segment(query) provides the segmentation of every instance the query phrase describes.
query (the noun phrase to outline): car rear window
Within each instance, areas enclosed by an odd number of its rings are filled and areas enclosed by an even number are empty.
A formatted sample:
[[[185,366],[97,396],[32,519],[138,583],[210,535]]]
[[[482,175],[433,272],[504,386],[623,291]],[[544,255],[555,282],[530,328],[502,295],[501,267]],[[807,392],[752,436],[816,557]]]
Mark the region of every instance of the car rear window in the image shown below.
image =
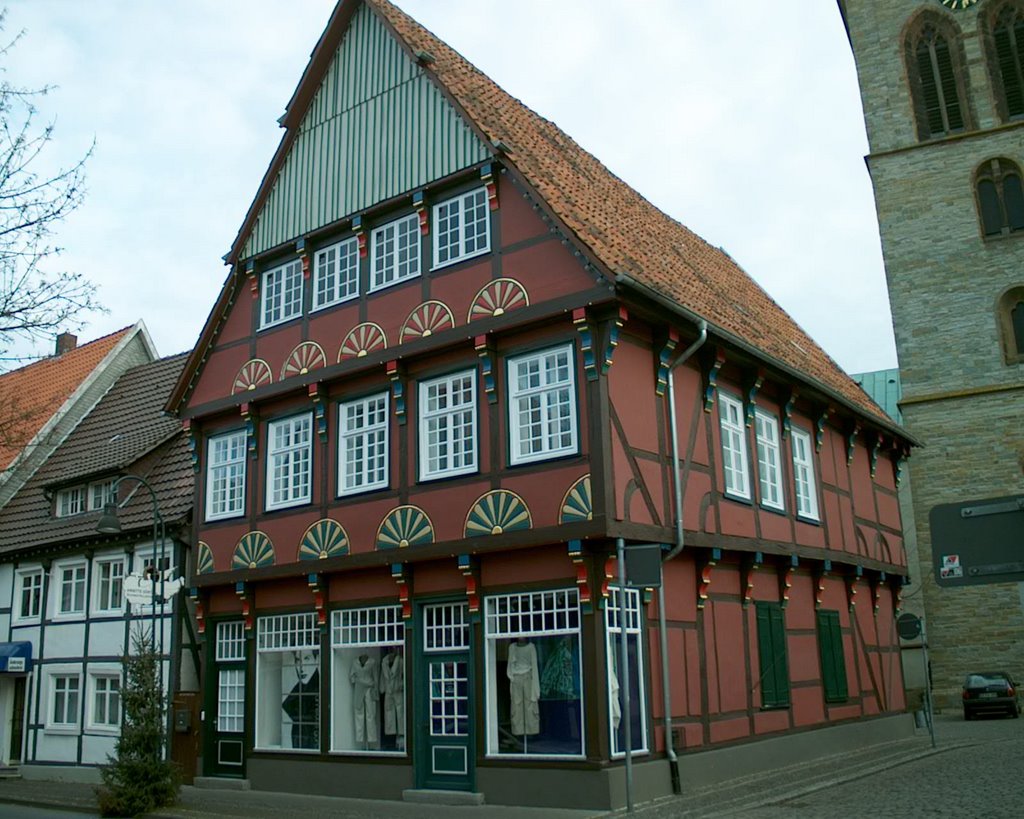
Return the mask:
[[[967,688],[971,688],[997,684],[1006,684],[1007,680],[1002,674],[970,674],[966,679],[964,686]]]

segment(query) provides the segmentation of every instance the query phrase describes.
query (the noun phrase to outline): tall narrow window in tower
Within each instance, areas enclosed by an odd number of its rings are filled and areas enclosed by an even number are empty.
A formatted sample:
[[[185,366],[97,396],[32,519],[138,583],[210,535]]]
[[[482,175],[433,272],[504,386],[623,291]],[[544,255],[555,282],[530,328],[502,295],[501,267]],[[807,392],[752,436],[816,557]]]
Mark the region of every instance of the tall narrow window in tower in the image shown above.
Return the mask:
[[[960,52],[959,36],[951,24],[926,17],[920,25],[913,28],[906,41],[906,61],[911,87],[919,139],[929,139],[963,131],[967,126],[963,62]]]
[[[997,319],[1003,341],[1004,357],[1007,364],[1018,364],[1024,361],[1024,285],[1017,285],[1007,289],[1000,297],[997,303]]]
[[[976,171],[975,182],[978,207],[983,235],[987,238],[1002,236],[1024,230],[1024,190],[1020,168],[1016,164],[1005,158],[995,158],[986,162]]]
[[[1001,8],[993,19],[990,42],[993,53],[992,75],[998,104],[1004,119],[1009,120],[1024,118],[1024,5],[1017,2],[1009,2]]]

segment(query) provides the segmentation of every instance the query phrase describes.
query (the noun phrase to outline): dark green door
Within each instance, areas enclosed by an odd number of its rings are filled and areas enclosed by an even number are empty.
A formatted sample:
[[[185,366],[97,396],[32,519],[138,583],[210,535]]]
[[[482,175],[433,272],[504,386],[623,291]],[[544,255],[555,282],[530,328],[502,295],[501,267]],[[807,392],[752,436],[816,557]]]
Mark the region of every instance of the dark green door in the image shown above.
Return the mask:
[[[465,602],[453,603],[434,603],[421,606],[416,630],[417,650],[416,698],[415,702],[417,735],[415,763],[417,787],[439,789],[474,790],[475,759],[472,722],[473,706],[472,654],[469,635],[468,608]]]
[[[246,674],[245,649],[246,644],[243,620],[218,622],[215,627],[215,639],[211,641],[212,655],[206,667],[210,670],[206,682],[204,741],[204,775],[213,776],[245,778],[245,753]]]

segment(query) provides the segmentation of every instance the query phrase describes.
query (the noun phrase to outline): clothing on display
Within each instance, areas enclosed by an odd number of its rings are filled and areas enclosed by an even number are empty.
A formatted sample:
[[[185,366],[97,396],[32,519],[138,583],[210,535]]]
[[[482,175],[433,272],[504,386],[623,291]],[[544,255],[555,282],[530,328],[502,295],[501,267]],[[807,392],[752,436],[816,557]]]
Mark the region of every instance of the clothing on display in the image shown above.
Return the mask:
[[[570,639],[559,639],[553,651],[547,656],[541,676],[541,694],[546,699],[578,699],[577,675],[574,666],[574,659]]]
[[[610,671],[610,688],[611,714],[613,730],[618,731],[621,721],[620,687],[616,671],[613,667]]]
[[[404,658],[401,652],[394,651],[385,655],[381,662],[380,677],[380,690],[384,695],[384,733],[388,735],[405,735],[405,702],[404,697],[405,681]]]
[[[364,653],[352,664],[349,675],[350,682],[353,686],[353,714],[356,742],[374,744],[378,742],[378,711],[379,707],[378,678],[378,663],[376,659]]]
[[[508,649],[507,674],[510,681],[510,700],[511,732],[516,735],[532,735],[540,733],[539,705],[540,687],[536,647],[531,643],[521,639],[510,644]]]
[[[302,749],[319,749],[319,675],[317,670],[319,658],[318,652],[303,652],[295,654],[294,667],[284,666],[281,673],[287,677],[296,681],[282,701],[282,710],[291,722],[291,748]]]

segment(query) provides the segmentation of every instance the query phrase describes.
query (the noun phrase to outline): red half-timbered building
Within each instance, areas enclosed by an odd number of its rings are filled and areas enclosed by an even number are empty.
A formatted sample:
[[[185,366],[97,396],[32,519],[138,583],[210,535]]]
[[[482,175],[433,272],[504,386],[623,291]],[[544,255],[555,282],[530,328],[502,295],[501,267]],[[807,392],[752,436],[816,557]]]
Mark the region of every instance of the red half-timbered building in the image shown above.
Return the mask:
[[[685,784],[741,771],[751,741],[775,736],[795,755],[897,734],[907,726],[894,620],[905,565],[895,487],[909,439],[730,258],[652,206],[551,123],[520,104],[387,0],[344,0],[338,3],[282,120],[284,136],[229,254],[231,273],[170,402],[190,432],[197,474],[194,597],[206,646],[203,775],[248,779],[254,788],[390,798],[421,789],[466,791],[496,803],[607,807],[622,804],[625,728],[630,728],[638,799],[671,792],[675,768]],[[616,542],[663,544],[663,592],[618,588]],[[623,709],[623,673],[629,674],[630,708]],[[617,657],[625,631],[626,670]]]

